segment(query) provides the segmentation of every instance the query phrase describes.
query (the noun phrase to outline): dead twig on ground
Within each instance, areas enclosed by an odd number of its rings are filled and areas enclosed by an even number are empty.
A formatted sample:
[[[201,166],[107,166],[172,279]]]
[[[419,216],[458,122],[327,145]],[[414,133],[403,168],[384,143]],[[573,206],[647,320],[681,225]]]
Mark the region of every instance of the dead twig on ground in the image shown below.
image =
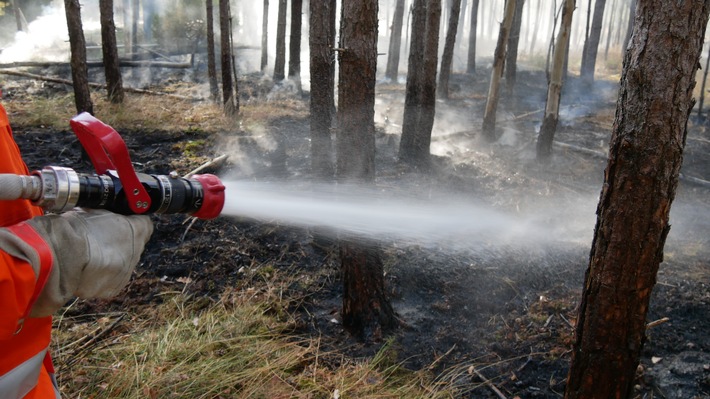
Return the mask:
[[[188,178],[189,178],[195,174],[196,174],[205,169],[212,166],[217,166],[224,162],[228,157],[227,153],[217,157],[211,160],[204,163],[198,167],[188,173],[183,177]]]
[[[646,328],[646,329],[650,329],[659,325],[670,321],[670,318],[668,317],[663,317],[663,318],[647,323]]]
[[[493,383],[477,370],[472,366],[471,367],[470,371],[478,377],[486,385],[501,399],[507,399],[507,398]]]

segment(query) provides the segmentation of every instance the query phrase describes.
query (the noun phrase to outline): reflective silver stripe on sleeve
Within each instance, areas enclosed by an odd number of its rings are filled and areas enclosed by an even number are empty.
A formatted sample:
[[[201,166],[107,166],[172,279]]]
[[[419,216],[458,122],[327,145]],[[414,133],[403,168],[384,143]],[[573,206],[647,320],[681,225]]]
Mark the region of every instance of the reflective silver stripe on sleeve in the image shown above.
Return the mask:
[[[22,398],[34,388],[38,383],[40,371],[43,366],[43,361],[48,349],[44,349],[39,353],[24,362],[0,377],[0,398],[7,399],[18,399]]]

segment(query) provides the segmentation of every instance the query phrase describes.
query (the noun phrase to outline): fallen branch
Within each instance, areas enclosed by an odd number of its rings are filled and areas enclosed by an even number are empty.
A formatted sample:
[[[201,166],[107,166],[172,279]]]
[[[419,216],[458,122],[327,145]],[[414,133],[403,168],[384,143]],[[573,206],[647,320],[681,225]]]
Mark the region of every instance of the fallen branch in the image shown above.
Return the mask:
[[[670,319],[669,317],[666,317],[650,322],[646,325],[646,329],[650,329],[659,325],[670,321]]]
[[[43,76],[24,72],[9,70],[0,70],[0,74],[24,77],[32,79],[56,83],[64,84],[72,86],[73,82],[70,80],[52,77]],[[206,99],[199,97],[190,97],[141,89],[137,89],[128,87],[123,87],[124,91],[132,93],[162,96],[183,100],[194,101],[203,101]],[[106,85],[97,83],[89,82],[88,85],[94,88],[106,88]]]
[[[160,61],[143,61],[139,60],[135,61],[131,60],[119,60],[119,66],[124,67],[152,67],[163,68],[186,69],[191,68],[191,63],[183,63]],[[39,67],[43,68],[52,67],[69,67],[71,63],[65,62],[46,62],[25,61],[21,62],[4,63],[0,64],[0,69],[23,67]],[[101,61],[87,61],[86,63],[87,67],[103,67],[104,63]]]
[[[471,371],[499,397],[497,398],[503,399],[507,399],[505,395],[488,379],[472,366],[471,367]]]
[[[211,160],[206,162],[200,166],[186,174],[184,177],[186,178],[190,178],[190,177],[211,166],[217,166],[222,163],[228,158],[228,154],[224,154],[222,155],[217,157]]]

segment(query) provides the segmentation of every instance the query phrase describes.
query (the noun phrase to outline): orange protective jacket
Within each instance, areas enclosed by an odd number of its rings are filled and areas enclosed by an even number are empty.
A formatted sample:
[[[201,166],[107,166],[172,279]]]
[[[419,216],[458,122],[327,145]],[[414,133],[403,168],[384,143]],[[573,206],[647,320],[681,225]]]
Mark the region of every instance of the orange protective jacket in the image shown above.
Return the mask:
[[[0,250],[0,397],[4,399],[36,399],[59,398],[59,393],[53,381],[53,371],[48,354],[52,322],[52,317],[36,318],[28,318],[29,311],[34,301],[41,290],[51,267],[52,259],[41,256],[48,250],[47,244],[32,230],[27,228],[23,221],[42,214],[42,209],[34,206],[27,200],[0,201],[0,227],[7,227],[26,242],[31,244],[38,252],[43,260],[38,276],[30,264]],[[22,159],[17,145],[14,140],[5,109],[0,104],[0,173],[28,174],[28,170]]]

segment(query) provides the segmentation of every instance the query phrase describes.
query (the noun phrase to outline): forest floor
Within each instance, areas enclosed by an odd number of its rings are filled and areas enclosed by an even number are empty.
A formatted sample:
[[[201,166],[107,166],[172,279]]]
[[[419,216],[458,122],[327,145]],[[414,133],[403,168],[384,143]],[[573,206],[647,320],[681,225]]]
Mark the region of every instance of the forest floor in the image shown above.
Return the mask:
[[[552,160],[544,165],[535,161],[535,138],[542,116],[546,86],[544,73],[520,71],[515,95],[502,97],[498,112],[499,141],[490,145],[478,136],[489,79],[485,70],[474,77],[453,75],[451,100],[437,102],[437,116],[432,141],[434,165],[429,175],[404,172],[396,163],[404,86],[379,83],[377,102],[377,187],[384,190],[404,186],[439,196],[461,196],[532,224],[525,237],[506,241],[497,235],[464,237],[465,247],[390,239],[382,242],[387,282],[393,305],[404,324],[383,342],[364,344],[351,338],[338,321],[342,294],[336,239],[283,223],[228,217],[196,222],[188,229],[184,216],[153,216],[156,228],[135,278],[121,297],[107,301],[85,301],[74,305],[73,314],[99,314],[109,310],[148,307],[162,301],[162,292],[179,290],[199,296],[216,297],[227,288],[267,283],[273,273],[293,276],[295,282],[307,279],[315,284],[294,284],[282,295],[294,298],[290,310],[299,320],[293,335],[321,336],[323,349],[355,358],[372,357],[384,344],[392,345],[403,364],[410,369],[430,368],[441,383],[454,385],[465,398],[497,398],[494,387],[508,398],[559,398],[564,391],[576,316],[595,220],[594,213],[603,178],[606,150],[615,112],[617,82],[598,80],[593,90],[576,90],[573,76],[566,86],[556,140],[565,143],[555,147]],[[683,179],[679,186],[671,217],[672,225],[647,321],[669,319],[648,330],[635,391],[635,397],[710,398],[710,189]],[[177,132],[135,129],[121,130],[137,168],[146,173],[187,172],[197,165],[194,154],[205,160],[229,150],[228,162],[207,172],[253,181],[301,181],[309,175],[309,120],[305,116],[277,118],[255,132],[248,126],[212,134],[193,129]],[[90,170],[79,158],[79,146],[70,130],[14,125],[16,138],[31,169],[51,164]],[[683,175],[710,181],[710,125],[694,117],[689,123]],[[308,100],[291,93],[282,94],[306,105]],[[24,95],[10,87],[9,94],[16,99]]]

